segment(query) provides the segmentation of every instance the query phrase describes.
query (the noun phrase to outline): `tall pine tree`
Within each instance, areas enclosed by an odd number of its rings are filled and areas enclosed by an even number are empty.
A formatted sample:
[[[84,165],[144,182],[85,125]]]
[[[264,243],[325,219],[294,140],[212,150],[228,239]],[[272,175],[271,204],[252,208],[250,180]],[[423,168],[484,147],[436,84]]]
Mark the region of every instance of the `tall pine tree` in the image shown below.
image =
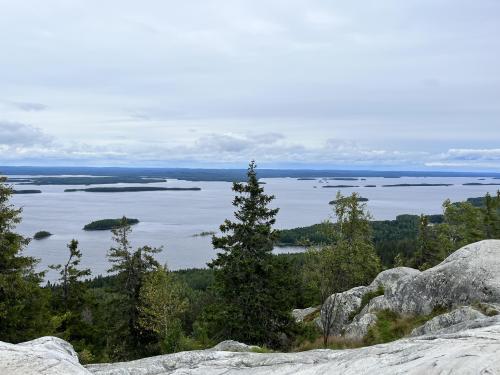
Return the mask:
[[[35,258],[23,255],[22,251],[30,240],[13,231],[21,221],[21,209],[17,209],[9,203],[12,192],[11,187],[6,185],[6,178],[0,176],[0,341],[17,342],[33,339],[51,332],[48,303],[50,290],[43,290],[40,286],[44,276],[44,272],[36,272],[35,268],[38,262]]]
[[[266,194],[259,184],[256,172],[256,164],[252,161],[249,166],[247,174],[247,183],[233,183],[233,190],[236,194],[232,204],[236,208],[234,220],[226,220],[220,227],[223,236],[214,236],[212,241],[215,249],[221,250],[209,265],[214,270],[215,280],[213,290],[218,301],[212,310],[210,316],[213,328],[218,334],[218,339],[232,339],[253,344],[276,346],[280,344],[280,337],[291,325],[290,307],[285,298],[286,281],[281,278],[278,263],[272,253],[273,246],[277,238],[277,232],[272,229],[278,209],[267,207],[275,197]]]

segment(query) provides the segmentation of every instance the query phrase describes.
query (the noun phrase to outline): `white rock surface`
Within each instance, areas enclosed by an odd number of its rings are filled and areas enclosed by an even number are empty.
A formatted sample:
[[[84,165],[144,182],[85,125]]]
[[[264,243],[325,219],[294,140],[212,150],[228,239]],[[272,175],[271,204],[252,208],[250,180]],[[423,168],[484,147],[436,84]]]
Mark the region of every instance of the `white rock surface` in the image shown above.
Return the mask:
[[[71,345],[57,338],[47,337],[16,345],[0,342],[0,374],[13,375],[49,374],[150,375],[206,375],[249,374],[253,375],[276,374],[280,375],[299,374],[307,375],[326,374],[360,375],[377,374],[426,374],[500,374],[500,315],[476,319],[454,319],[452,314],[447,317],[440,317],[452,325],[444,328],[441,320],[438,332],[400,340],[386,344],[350,350],[320,350],[298,353],[273,353],[267,354],[220,351],[225,348],[233,348],[234,343],[222,344],[218,349],[186,352],[148,358],[130,362],[81,366]],[[500,240],[490,240],[476,243],[458,250],[438,266],[423,272],[407,269],[393,269],[380,274],[370,286],[356,288],[344,294],[345,298],[339,298],[347,307],[337,306],[345,317],[358,309],[363,293],[377,288],[380,281],[385,287],[385,295],[374,298],[354,320],[360,326],[351,328],[353,332],[363,330],[374,317],[369,315],[378,308],[388,308],[403,314],[427,314],[436,306],[454,307],[479,303],[490,306],[493,312],[500,303]],[[468,312],[464,315],[473,318]]]
[[[362,323],[372,323],[373,319],[362,317],[367,314],[372,314],[385,308],[404,315],[423,315],[431,313],[435,307],[444,307],[449,309],[481,302],[494,306],[500,302],[500,240],[486,240],[463,247],[452,254],[440,264],[423,272],[409,268],[401,267],[385,271],[379,274],[375,280],[367,287],[356,287],[337,296],[336,308],[340,318],[333,326],[332,334],[339,334],[349,332],[351,338],[361,339],[361,337],[355,337],[357,333],[362,334],[368,327]],[[377,289],[380,284],[384,287],[384,295],[373,298],[351,322],[349,316],[358,309],[364,294]],[[328,299],[333,300],[335,294]]]
[[[386,344],[350,350],[319,350],[297,353],[273,353],[267,354],[201,351],[187,352],[149,358],[131,362],[102,365],[91,365],[86,367],[94,374],[103,375],[182,375],[225,375],[229,374],[248,375],[265,375],[269,374],[284,375],[298,374],[307,375],[332,374],[353,375],[365,375],[382,374],[386,375],[407,374],[414,375],[455,374],[459,375],[486,374],[500,374],[500,316],[482,320],[480,328],[465,330],[455,333],[405,339]]]
[[[77,355],[70,344],[63,340],[55,337],[43,337],[38,339],[16,345],[2,342],[0,342],[0,374],[5,375],[37,375],[44,374],[51,375],[69,375],[90,374],[84,367],[79,364]]]
[[[410,338],[386,344],[350,350],[319,350],[297,353],[274,353],[264,354],[244,352],[230,352],[209,350],[185,352],[142,359],[137,361],[109,364],[88,365],[87,368],[80,366],[70,345],[62,340],[51,337],[46,337],[18,345],[0,343],[0,374],[11,375],[51,374],[106,375],[217,375],[265,375],[269,374],[284,375],[298,374],[303,375],[337,374],[348,375],[382,374],[386,375],[407,374],[413,375],[464,374],[500,374],[500,315],[488,318],[465,322],[443,329],[440,333]]]

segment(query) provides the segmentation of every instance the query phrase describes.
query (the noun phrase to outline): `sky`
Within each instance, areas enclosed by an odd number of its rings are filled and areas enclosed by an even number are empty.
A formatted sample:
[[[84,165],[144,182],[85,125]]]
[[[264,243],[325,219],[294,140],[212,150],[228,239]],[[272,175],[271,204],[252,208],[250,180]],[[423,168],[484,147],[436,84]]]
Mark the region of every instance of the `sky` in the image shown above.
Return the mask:
[[[133,166],[184,167],[241,167],[255,158],[261,167],[298,168],[500,171],[500,0],[185,0],[105,0],[0,0],[0,165]]]

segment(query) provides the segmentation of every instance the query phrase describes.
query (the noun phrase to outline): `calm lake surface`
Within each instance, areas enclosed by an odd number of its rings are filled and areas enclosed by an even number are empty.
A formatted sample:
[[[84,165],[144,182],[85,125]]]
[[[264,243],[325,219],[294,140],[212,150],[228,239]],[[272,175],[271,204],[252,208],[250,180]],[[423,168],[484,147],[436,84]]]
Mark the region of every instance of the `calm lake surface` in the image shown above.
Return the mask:
[[[40,230],[46,230],[54,234],[49,238],[31,242],[26,252],[40,259],[40,268],[46,269],[49,264],[63,263],[67,256],[66,244],[74,237],[78,240],[83,253],[82,265],[91,268],[94,275],[105,274],[109,265],[106,259],[106,253],[112,243],[110,231],[82,231],[84,225],[95,220],[125,216],[140,219],[140,224],[133,226],[131,241],[134,246],[148,245],[163,246],[163,252],[157,256],[162,263],[166,262],[171,269],[202,267],[216,254],[211,245],[211,238],[193,236],[204,231],[215,231],[224,219],[233,217],[231,182],[194,182],[169,179],[166,183],[97,185],[91,186],[139,186],[200,187],[202,191],[164,191],[115,193],[63,192],[69,188],[86,188],[80,185],[50,186],[21,185],[18,189],[41,189],[43,194],[13,195],[12,204],[23,208],[23,221],[18,227],[18,231],[30,237]],[[357,181],[343,181],[299,180],[292,178],[279,178],[263,179],[266,193],[276,195],[274,206],[280,207],[276,228],[291,228],[318,223],[330,217],[331,209],[328,202],[334,198],[337,191],[348,194],[354,191],[369,199],[368,208],[375,219],[393,219],[400,214],[441,214],[441,203],[449,197],[454,202],[483,195],[487,192],[495,193],[500,186],[462,186],[467,182],[500,183],[498,179],[486,178],[480,181],[476,178],[404,177],[400,178],[369,178]],[[420,187],[381,187],[383,184],[448,183],[454,186]],[[325,185],[360,185],[360,188],[321,188]],[[276,251],[300,251],[300,249],[283,248]],[[48,279],[54,279],[56,275],[52,272],[47,275]],[[364,185],[377,185],[377,187],[364,187]]]

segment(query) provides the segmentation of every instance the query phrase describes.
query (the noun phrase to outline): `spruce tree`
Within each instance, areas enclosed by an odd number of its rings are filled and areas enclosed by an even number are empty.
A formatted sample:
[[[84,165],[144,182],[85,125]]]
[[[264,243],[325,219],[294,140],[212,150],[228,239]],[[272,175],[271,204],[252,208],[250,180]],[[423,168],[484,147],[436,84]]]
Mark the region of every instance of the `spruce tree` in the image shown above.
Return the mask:
[[[272,253],[277,234],[273,227],[278,208],[268,208],[275,196],[264,194],[264,189],[259,185],[256,170],[256,164],[252,161],[249,166],[246,183],[233,183],[233,190],[236,194],[232,204],[236,208],[234,220],[226,220],[220,227],[223,236],[214,236],[212,241],[214,248],[220,250],[216,259],[208,264],[214,271],[215,280],[213,290],[218,302],[212,310],[210,318],[218,339],[232,339],[252,344],[275,346],[279,345],[280,334],[285,332],[291,324],[290,307],[285,300],[286,281],[281,278],[279,269]]]
[[[64,266],[60,264],[48,266],[52,269],[59,271],[60,277],[59,281],[61,285],[61,297],[63,306],[66,312],[79,307],[83,299],[84,288],[82,287],[81,279],[91,274],[90,269],[79,269],[78,267],[81,261],[82,254],[78,247],[78,240],[72,239],[68,245],[69,255],[68,259]]]
[[[108,259],[113,265],[107,272],[115,275],[117,280],[117,292],[120,297],[119,301],[115,301],[113,308],[118,310],[116,319],[113,323],[115,330],[120,332],[119,336],[115,338],[114,358],[118,359],[138,357],[147,353],[147,346],[152,338],[142,331],[138,322],[139,316],[140,292],[146,275],[159,267],[159,263],[154,259],[154,254],[160,252],[162,248],[153,248],[149,246],[138,247],[134,252],[129,241],[129,236],[132,230],[127,218],[123,216],[118,227],[112,230],[114,244],[108,252]]]
[[[38,260],[32,257],[23,255],[22,251],[30,241],[14,231],[17,224],[21,222],[21,209],[17,209],[9,203],[12,192],[11,187],[6,185],[6,177],[0,177],[0,341],[19,342],[35,338],[51,332],[48,303],[50,297],[49,290],[43,290],[39,285],[43,281],[44,273],[35,271]]]

